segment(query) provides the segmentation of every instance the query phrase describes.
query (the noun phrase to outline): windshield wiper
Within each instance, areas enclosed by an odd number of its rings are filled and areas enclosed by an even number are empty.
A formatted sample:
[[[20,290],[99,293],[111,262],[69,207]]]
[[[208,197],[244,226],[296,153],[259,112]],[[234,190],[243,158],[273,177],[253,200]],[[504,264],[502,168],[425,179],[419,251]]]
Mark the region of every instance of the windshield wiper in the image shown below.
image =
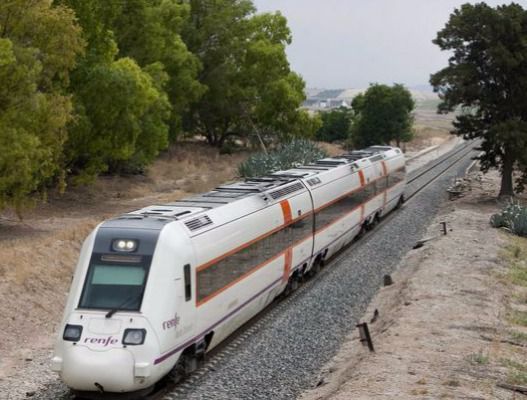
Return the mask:
[[[105,318],[111,318],[117,311],[121,310],[121,308],[133,300],[138,300],[141,296],[141,294],[137,295],[133,294],[135,295],[129,297],[122,303],[118,306],[114,308],[113,307],[110,311],[109,310],[105,316]]]

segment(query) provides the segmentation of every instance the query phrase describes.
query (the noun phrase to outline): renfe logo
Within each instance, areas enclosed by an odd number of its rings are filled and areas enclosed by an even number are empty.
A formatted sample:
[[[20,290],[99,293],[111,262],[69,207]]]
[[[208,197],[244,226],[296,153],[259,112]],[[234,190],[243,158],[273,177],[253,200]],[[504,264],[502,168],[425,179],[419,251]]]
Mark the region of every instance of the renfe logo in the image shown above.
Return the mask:
[[[179,323],[180,319],[178,315],[176,313],[174,318],[163,322],[162,324],[163,330],[167,330],[168,329],[177,327]]]
[[[110,336],[106,338],[92,338],[88,337],[84,339],[84,343],[100,345],[102,345],[102,347],[106,347],[106,346],[115,344],[119,342],[119,339]]]

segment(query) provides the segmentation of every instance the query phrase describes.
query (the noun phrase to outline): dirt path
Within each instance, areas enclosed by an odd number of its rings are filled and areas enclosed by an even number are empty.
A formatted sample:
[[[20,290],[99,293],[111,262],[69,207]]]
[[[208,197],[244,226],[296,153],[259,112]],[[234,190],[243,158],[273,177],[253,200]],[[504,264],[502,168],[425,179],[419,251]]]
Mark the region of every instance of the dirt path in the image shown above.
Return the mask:
[[[525,311],[526,297],[524,289],[519,289],[523,297],[517,300],[516,288],[509,279],[509,257],[503,254],[505,248],[510,249],[511,244],[518,247],[513,252],[518,260],[527,256],[527,241],[514,238],[490,227],[488,218],[499,208],[495,200],[498,178],[495,173],[473,182],[473,189],[466,197],[446,204],[429,229],[427,237],[438,236],[423,246],[409,253],[402,261],[393,276],[394,284],[381,289],[361,320],[369,323],[376,351],[372,354],[360,344],[357,332],[353,332],[339,353],[325,369],[320,387],[306,393],[302,400],[327,399],[335,400],[354,399],[503,399],[524,398],[520,394],[495,386],[499,382],[527,384],[527,319],[510,320],[511,311],[519,307],[521,314]],[[446,236],[440,235],[440,224],[445,220],[450,230]],[[379,313],[377,320],[370,322],[376,309]]]

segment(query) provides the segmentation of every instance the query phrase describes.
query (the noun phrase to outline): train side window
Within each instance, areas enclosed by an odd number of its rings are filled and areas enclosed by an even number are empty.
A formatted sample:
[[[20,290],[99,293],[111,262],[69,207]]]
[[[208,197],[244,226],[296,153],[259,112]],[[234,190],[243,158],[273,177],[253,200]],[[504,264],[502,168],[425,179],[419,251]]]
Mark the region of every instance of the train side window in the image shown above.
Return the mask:
[[[313,226],[313,215],[309,215],[307,216],[303,216],[303,218],[297,221],[290,226],[291,236],[291,242],[296,243],[304,239],[309,235],[312,234]]]
[[[376,182],[377,184],[377,193],[379,193],[383,192],[387,189],[388,185],[388,176],[385,176],[381,178]]]
[[[291,224],[290,227],[293,229],[300,229],[304,228],[304,227],[306,223],[306,219],[304,217],[303,219],[299,219],[299,220]]]
[[[368,195],[368,199],[370,199],[374,197],[378,193],[377,184],[377,183],[378,182],[374,181],[370,183],[366,188]]]
[[[185,295],[185,300],[188,301],[190,300],[192,296],[191,289],[191,277],[190,264],[186,264],[185,266],[184,264],[184,275]]]
[[[405,177],[405,167],[397,169],[397,170],[392,172],[389,176],[389,185],[390,187],[395,185],[398,183],[403,181]]]

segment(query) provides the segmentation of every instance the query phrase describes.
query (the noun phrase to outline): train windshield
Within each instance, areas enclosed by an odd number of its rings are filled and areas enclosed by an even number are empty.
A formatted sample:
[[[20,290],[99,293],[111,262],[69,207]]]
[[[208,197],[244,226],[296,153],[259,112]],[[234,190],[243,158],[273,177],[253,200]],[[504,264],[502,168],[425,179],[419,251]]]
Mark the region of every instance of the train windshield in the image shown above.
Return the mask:
[[[140,308],[147,275],[147,266],[140,264],[107,264],[96,262],[90,265],[79,307],[82,308],[105,309],[114,309],[136,311]]]

